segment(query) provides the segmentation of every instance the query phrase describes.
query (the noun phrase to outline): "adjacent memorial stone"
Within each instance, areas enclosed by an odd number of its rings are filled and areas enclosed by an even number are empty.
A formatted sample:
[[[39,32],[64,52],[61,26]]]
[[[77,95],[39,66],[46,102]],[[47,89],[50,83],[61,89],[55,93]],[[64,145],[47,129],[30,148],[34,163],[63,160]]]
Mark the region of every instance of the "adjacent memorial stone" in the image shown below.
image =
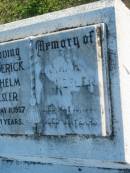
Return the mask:
[[[100,24],[91,26],[81,27],[50,34],[34,39],[36,49],[35,53],[36,65],[36,77],[37,98],[40,105],[40,115],[42,120],[43,126],[43,134],[50,135],[80,134],[91,135],[102,135],[106,136],[110,133],[108,116],[110,116],[109,108],[109,104],[107,90],[107,78],[106,74],[107,68],[107,62],[104,52],[103,46],[106,46],[105,29],[105,24]],[[105,123],[107,118],[107,124]]]

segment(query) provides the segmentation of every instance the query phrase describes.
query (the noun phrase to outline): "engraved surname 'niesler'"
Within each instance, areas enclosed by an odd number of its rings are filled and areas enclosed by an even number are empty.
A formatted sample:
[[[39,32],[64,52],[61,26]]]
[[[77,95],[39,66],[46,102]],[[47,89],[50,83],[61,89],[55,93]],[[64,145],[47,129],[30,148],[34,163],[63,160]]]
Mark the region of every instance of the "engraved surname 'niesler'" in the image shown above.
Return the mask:
[[[18,101],[18,93],[16,92],[2,92],[4,93],[0,93],[0,102],[11,102],[16,101],[14,102]]]

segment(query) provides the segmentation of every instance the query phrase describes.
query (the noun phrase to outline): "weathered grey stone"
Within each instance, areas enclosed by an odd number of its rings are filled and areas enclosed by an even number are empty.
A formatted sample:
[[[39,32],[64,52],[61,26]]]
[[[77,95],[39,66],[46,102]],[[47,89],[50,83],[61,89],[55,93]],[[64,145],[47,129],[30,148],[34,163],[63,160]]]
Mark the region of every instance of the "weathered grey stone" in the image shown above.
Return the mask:
[[[2,134],[33,134],[39,123],[41,124],[40,131],[42,134],[51,135],[80,134],[102,136],[110,135],[110,116],[111,116],[108,91],[108,82],[109,78],[107,75],[108,71],[107,60],[106,27],[104,23],[100,24],[61,31],[53,34],[44,35],[39,37],[29,38],[28,39],[4,43],[1,44],[0,53],[1,57],[0,73],[1,71],[0,88],[1,88],[0,99],[1,104],[0,109],[1,116],[0,123],[1,127],[0,132]]]
[[[107,83],[108,83],[106,74],[107,66],[106,57],[107,57],[105,49],[102,48],[106,46],[106,36],[105,29],[106,29],[104,24],[99,24],[97,25],[83,27],[57,32],[53,34],[44,35],[44,36],[34,39],[34,44],[36,48],[34,58],[36,58],[36,76],[37,102],[40,107],[41,125],[43,121],[43,134],[52,135],[77,134],[96,135],[102,135],[107,136],[110,132],[110,124],[108,117],[106,122],[106,116],[111,116],[110,115],[109,97],[107,91]]]
[[[130,154],[130,115],[130,101],[129,103],[130,94],[129,90],[130,86],[130,64],[129,57],[130,51],[129,47],[130,43],[129,35],[130,25],[128,21],[130,20],[130,13],[120,0],[106,0],[40,16],[0,26],[0,93],[0,145],[1,167],[3,172],[10,172],[16,168],[17,173],[19,169],[25,173],[28,168],[32,172],[57,172],[63,170],[63,172],[77,172],[81,171],[81,166],[83,172],[129,172]],[[12,111],[20,111],[17,113],[12,113]],[[20,109],[13,109],[15,107]],[[123,162],[123,164],[118,163]]]

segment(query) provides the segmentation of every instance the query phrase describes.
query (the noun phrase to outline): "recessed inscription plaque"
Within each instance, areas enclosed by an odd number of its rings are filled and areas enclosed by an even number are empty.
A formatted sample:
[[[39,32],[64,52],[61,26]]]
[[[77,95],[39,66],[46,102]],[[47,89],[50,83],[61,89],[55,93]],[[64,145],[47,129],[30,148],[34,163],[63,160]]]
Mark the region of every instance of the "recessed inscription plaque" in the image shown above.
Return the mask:
[[[107,91],[108,86],[107,81],[107,71],[105,25],[103,24],[89,26],[76,28],[57,32],[36,37],[32,37],[20,40],[0,44],[0,134],[33,134],[39,133],[43,135],[85,135],[106,136],[110,134],[110,112],[109,99]]]
[[[36,83],[37,101],[39,106],[40,112],[41,121],[43,126],[42,133],[45,135],[55,135],[78,134],[102,136],[110,135],[109,122],[109,105],[107,89],[107,80],[106,73],[107,69],[105,53],[105,27],[104,23],[99,25],[96,25],[77,28],[58,32],[51,34],[45,35],[34,39],[35,51],[35,67],[36,71],[35,75]]]
[[[31,95],[31,79],[30,62],[29,53],[30,55],[29,45],[29,41],[27,40],[19,40],[21,41],[16,41],[5,43],[0,44],[0,134],[31,134],[33,133],[32,122],[28,120],[28,116],[31,112],[30,107],[31,107],[30,103]]]

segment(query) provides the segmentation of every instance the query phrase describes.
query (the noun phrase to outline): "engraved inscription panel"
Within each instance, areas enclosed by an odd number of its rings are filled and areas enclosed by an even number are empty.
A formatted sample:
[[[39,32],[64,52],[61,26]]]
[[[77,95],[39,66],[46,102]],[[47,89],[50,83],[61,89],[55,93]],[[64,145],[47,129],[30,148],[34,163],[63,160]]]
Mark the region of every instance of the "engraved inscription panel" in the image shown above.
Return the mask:
[[[33,124],[29,114],[33,114],[31,112],[30,98],[31,100],[31,79],[30,62],[29,55],[30,57],[29,45],[29,41],[25,39],[25,40],[14,41],[6,43],[1,43],[0,46],[0,134],[33,134],[33,130],[32,126]]]
[[[109,100],[107,92],[107,76],[106,78],[107,64],[106,59],[104,51],[105,39],[105,27],[104,23],[99,25],[95,25],[77,28],[45,35],[38,37],[34,39],[35,50],[34,54],[35,60],[35,74],[36,84],[37,102],[39,109],[42,127],[42,133],[45,135],[57,135],[76,134],[93,135],[100,136],[98,135],[106,136],[110,134],[109,117],[110,116],[109,109]]]

